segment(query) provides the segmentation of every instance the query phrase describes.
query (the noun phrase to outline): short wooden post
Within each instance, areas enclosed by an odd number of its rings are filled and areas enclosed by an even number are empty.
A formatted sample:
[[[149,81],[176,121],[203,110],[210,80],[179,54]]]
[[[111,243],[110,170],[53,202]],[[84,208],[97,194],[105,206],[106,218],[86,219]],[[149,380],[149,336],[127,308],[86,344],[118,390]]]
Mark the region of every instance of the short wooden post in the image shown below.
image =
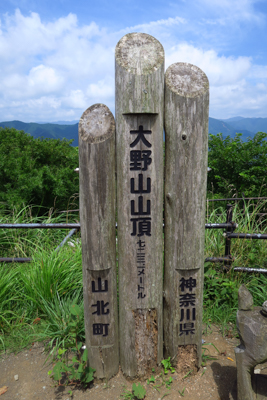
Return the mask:
[[[80,212],[83,268],[84,302],[86,345],[89,355],[89,365],[96,369],[96,378],[109,378],[118,372],[119,364],[118,327],[116,269],[115,206],[115,123],[114,118],[108,107],[103,104],[95,104],[84,112],[79,123],[79,167],[80,189]]]
[[[201,363],[202,307],[203,297],[203,278],[204,256],[205,222],[206,189],[207,175],[209,96],[209,83],[205,74],[196,66],[185,63],[175,63],[168,68],[165,75],[165,135],[166,139],[165,160],[165,245],[164,306],[164,338],[165,356],[171,356],[177,363],[178,369],[189,370],[198,368]]]
[[[124,36],[117,44],[115,53],[116,63],[116,143],[117,177],[119,275],[119,296],[120,362],[124,374],[131,377],[151,375],[151,368],[156,368],[163,356],[163,318],[162,311],[163,239],[162,223],[163,219],[163,113],[164,91],[164,48],[153,36],[141,33],[132,33]]]

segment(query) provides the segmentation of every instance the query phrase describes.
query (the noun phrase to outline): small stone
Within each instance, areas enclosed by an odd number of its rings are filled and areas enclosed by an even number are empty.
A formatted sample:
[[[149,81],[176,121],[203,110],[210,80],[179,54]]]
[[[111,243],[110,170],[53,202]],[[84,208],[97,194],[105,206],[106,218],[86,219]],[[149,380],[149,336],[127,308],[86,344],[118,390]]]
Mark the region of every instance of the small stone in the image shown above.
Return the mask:
[[[261,370],[259,369],[255,369],[254,372],[254,374],[260,374]]]
[[[238,309],[246,311],[254,309],[253,308],[253,298],[249,291],[244,284],[242,284],[239,289],[238,294]]]
[[[14,375],[15,382],[16,381],[20,380],[19,379],[19,376],[18,375]]]
[[[267,316],[267,301],[265,301],[262,306],[262,314],[265,316]]]
[[[43,389],[46,389],[46,386],[43,386]]]

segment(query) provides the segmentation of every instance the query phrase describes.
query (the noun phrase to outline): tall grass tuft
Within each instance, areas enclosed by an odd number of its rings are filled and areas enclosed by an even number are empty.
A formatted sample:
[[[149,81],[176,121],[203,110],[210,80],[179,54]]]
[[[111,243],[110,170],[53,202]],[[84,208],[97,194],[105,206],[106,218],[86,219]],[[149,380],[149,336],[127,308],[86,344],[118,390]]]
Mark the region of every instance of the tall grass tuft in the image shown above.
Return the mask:
[[[44,230],[38,229],[30,230],[13,230],[0,230],[0,256],[15,257],[31,257],[33,262],[26,264],[0,264],[0,352],[20,349],[37,340],[43,340],[51,346],[67,347],[70,340],[69,322],[70,318],[70,305],[76,302],[83,309],[83,292],[82,269],[81,244],[77,241],[75,248],[70,248],[67,244],[58,251],[54,250],[67,234],[66,230]],[[224,329],[230,323],[235,324],[236,314],[238,306],[238,289],[244,282],[253,296],[255,305],[261,305],[267,298],[267,274],[251,274],[233,271],[235,266],[267,268],[267,241],[257,240],[233,239],[231,243],[231,254],[236,258],[230,270],[224,272],[221,264],[204,263],[204,322],[219,324]],[[257,203],[247,202],[244,209],[236,204],[233,210],[233,221],[239,224],[236,232],[253,233],[267,233],[266,202],[262,201]],[[2,209],[0,213],[0,223],[27,223],[39,222],[52,223],[67,222],[76,222],[77,214],[64,214],[56,215],[50,210],[47,215],[41,219],[33,216],[31,207],[26,207],[22,210],[8,214]],[[206,238],[205,257],[216,257],[224,255],[225,240],[221,230],[206,230]],[[226,209],[222,206],[210,210],[206,223],[217,223],[226,221]],[[79,340],[84,341],[84,320],[80,319],[78,332]]]
[[[68,320],[67,312],[71,303],[75,302],[82,307],[83,303],[83,295],[81,249],[81,245],[78,241],[74,249],[66,245],[57,251],[54,250],[67,234],[67,230],[17,229],[4,230],[0,230],[1,256],[16,257],[31,257],[33,262],[25,264],[0,264],[0,352],[6,349],[17,349],[27,345],[35,340],[48,339],[52,340],[59,344],[67,340],[68,330],[65,326]],[[3,212],[0,216],[1,223],[34,223],[38,222],[49,223],[64,223],[68,217],[68,222],[74,221],[75,216],[66,215],[53,216],[50,210],[46,219],[41,220],[37,217],[32,218],[31,207],[22,210],[16,214],[8,215]],[[84,337],[84,327],[80,326],[81,337]]]
[[[263,240],[231,239],[231,254],[235,259],[229,271],[223,271],[222,264],[205,263],[204,270],[204,322],[210,321],[221,324],[231,323],[235,324],[236,314],[238,307],[238,290],[241,284],[245,284],[251,292],[253,296],[255,305],[262,305],[263,301],[267,299],[267,275],[258,273],[254,274],[234,271],[234,267],[262,268],[266,268],[267,264],[267,241]],[[237,233],[267,233],[267,219],[265,213],[267,202],[261,200],[256,203],[252,201],[245,203],[245,207],[240,207],[237,203],[233,208],[233,221],[237,223],[239,227],[234,231]],[[223,237],[222,230],[206,230],[205,257],[218,257],[224,255],[225,247],[225,240]],[[222,223],[226,221],[226,211],[223,206],[219,206],[211,212],[207,219],[207,223]]]

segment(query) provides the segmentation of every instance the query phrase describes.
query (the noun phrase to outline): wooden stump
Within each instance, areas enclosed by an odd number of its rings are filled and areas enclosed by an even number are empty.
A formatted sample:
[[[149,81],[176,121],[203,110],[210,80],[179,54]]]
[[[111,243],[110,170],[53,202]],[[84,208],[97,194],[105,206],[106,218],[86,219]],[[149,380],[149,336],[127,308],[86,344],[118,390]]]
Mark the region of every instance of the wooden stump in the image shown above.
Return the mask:
[[[172,65],[167,69],[165,77],[165,136],[166,140],[165,157],[165,238],[164,311],[164,339],[165,357],[171,356],[178,363],[186,363],[189,370],[200,366],[201,360],[202,313],[205,225],[205,213],[208,143],[208,126],[209,84],[206,75],[196,66],[185,63],[177,63]],[[183,360],[182,354],[192,354],[191,360]]]
[[[162,46],[154,37],[141,33],[132,33],[125,36],[118,42],[115,53],[116,63],[116,141],[117,175],[118,229],[119,271],[120,361],[123,372],[129,377],[144,376],[151,373],[151,369],[157,367],[163,357],[163,336],[162,295],[163,243],[162,221],[163,199],[163,112],[164,90],[164,51]]]
[[[86,344],[89,354],[89,365],[96,369],[96,377],[108,379],[118,372],[119,364],[117,295],[116,266],[115,204],[115,123],[114,118],[108,107],[103,104],[95,104],[84,112],[79,123],[79,165],[80,187],[80,211],[83,267],[84,301],[85,330],[86,334]]]

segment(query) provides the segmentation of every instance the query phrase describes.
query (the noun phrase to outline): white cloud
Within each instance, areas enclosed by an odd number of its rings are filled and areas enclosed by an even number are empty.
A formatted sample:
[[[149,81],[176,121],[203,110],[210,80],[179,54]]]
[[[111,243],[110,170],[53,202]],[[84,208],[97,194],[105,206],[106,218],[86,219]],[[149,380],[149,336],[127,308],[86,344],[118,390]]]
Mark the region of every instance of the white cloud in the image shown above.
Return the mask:
[[[115,32],[100,28],[94,21],[81,27],[75,14],[71,14],[45,24],[36,12],[25,16],[18,10],[12,15],[5,15],[0,22],[0,120],[19,119],[25,121],[78,119],[86,108],[95,103],[103,102],[113,111],[115,94],[114,81],[114,52],[117,41],[126,33],[133,31],[143,31],[153,35],[161,41],[163,40],[166,53],[166,67],[175,62],[189,62],[198,66],[206,73],[209,79],[211,96],[210,108],[212,116],[220,118],[242,114],[242,110],[254,110],[255,114],[266,114],[267,101],[266,97],[267,75],[267,66],[254,65],[252,58],[241,56],[225,56],[211,47],[203,47],[187,38],[182,40],[179,33],[187,30],[194,25],[189,19],[178,16],[138,25]],[[246,13],[253,12],[253,2],[248,0],[240,0],[244,7],[242,18],[246,18]],[[225,14],[230,13],[230,1],[222,0],[218,6]],[[217,13],[211,0],[201,0],[201,4],[212,8]],[[233,0],[233,13],[238,13],[239,7],[238,2]],[[210,29],[210,26],[201,28]]]
[[[8,75],[2,76],[0,79],[0,83],[3,90],[3,95],[16,99],[35,98],[49,93],[52,94],[62,90],[64,81],[57,71],[50,67],[47,67],[41,64],[40,66],[34,67],[30,70],[28,75],[16,73],[12,73]]]
[[[211,85],[216,86],[221,86],[236,82],[247,75],[251,67],[251,60],[247,57],[236,57],[238,58],[230,57],[220,56],[213,50],[209,50],[205,51],[195,47],[186,43],[182,43],[166,51],[166,65],[167,67],[173,63],[178,62],[187,62],[195,65],[202,69],[207,75]]]
[[[61,119],[73,108],[77,119],[93,100],[103,95],[103,102],[114,93],[113,75],[114,67],[114,44],[112,47],[105,44],[106,32],[102,30],[93,22],[85,26],[79,26],[75,15],[71,14],[48,23],[43,23],[37,13],[31,13],[27,16],[22,15],[18,9],[13,15],[5,15],[1,21],[0,48],[0,109],[2,109],[0,120],[7,120],[6,115],[14,115],[17,120],[18,102],[25,112],[23,120],[44,119],[44,114],[49,115],[49,109],[54,120],[56,108]],[[47,107],[47,112],[40,111],[42,107]],[[8,108],[12,107],[15,110],[12,114]],[[72,110],[69,115],[73,116]]]
[[[213,15],[217,20],[220,24],[225,25],[230,21],[236,21],[237,24],[240,21],[262,23],[265,18],[263,14],[255,10],[254,4],[262,0],[198,0],[198,3],[203,7],[208,10],[209,14],[213,14]]]
[[[256,87],[260,90],[263,91],[267,91],[267,86],[263,83],[257,83]]]
[[[79,90],[71,90],[67,97],[65,97],[62,101],[61,105],[64,107],[78,109],[86,109],[87,105],[86,98],[84,93],[82,90],[78,89]]]
[[[147,32],[159,27],[170,27],[182,24],[184,24],[187,22],[184,18],[176,16],[175,18],[171,17],[167,19],[163,19],[155,21],[152,21],[148,23],[136,25],[129,27],[123,29],[123,32],[127,32],[126,33],[139,31],[143,32]]]
[[[103,80],[98,81],[97,84],[93,83],[88,86],[87,93],[89,97],[96,98],[101,97],[112,98],[114,95],[115,89],[114,84],[114,80],[112,79],[108,79],[107,81]]]
[[[251,57],[232,57],[220,56],[213,50],[204,50],[185,43],[180,44],[171,48],[166,51],[166,65],[167,67],[173,63],[178,62],[187,62],[195,65],[202,69],[206,74],[210,83],[210,115],[216,118],[225,118],[238,115],[251,116],[266,116],[267,98],[267,91],[265,90],[267,82],[267,66],[253,65]]]

